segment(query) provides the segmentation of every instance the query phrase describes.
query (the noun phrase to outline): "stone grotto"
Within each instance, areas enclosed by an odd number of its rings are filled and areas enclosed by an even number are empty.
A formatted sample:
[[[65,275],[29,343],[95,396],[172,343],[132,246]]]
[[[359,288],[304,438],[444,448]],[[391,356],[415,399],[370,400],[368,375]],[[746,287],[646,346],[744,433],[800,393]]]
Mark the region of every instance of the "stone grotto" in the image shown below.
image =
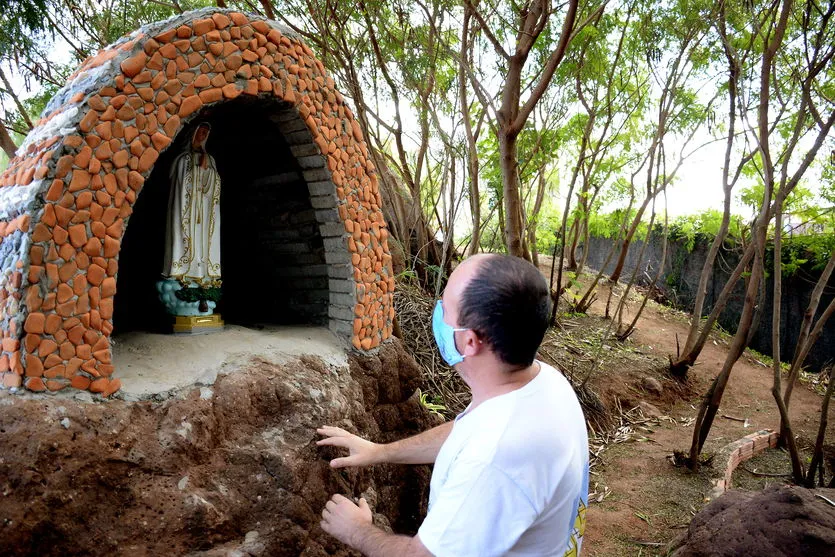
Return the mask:
[[[224,320],[236,323],[303,323],[328,327],[346,346],[361,352],[373,351],[392,336],[394,274],[375,170],[357,122],[320,61],[294,33],[271,21],[229,10],[203,9],[143,27],[86,60],[51,101],[0,179],[0,377],[3,387],[35,391],[88,390],[108,397],[122,386],[112,355],[112,333],[136,329],[153,330],[162,308],[151,285],[159,278],[169,194],[168,167],[202,122],[212,126],[206,149],[215,158],[222,183],[220,198]]]

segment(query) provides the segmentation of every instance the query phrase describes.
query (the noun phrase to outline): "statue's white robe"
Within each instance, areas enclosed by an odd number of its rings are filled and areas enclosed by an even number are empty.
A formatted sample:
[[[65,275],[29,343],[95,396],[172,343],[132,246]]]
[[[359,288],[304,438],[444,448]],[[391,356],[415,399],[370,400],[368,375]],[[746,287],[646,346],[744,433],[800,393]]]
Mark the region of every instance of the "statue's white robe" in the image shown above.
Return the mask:
[[[170,170],[171,188],[167,226],[165,259],[163,269],[164,276],[203,286],[219,286],[221,275],[220,240],[220,193],[221,183],[214,159],[207,154],[208,163],[206,169],[200,166],[200,153],[189,149],[175,159]]]

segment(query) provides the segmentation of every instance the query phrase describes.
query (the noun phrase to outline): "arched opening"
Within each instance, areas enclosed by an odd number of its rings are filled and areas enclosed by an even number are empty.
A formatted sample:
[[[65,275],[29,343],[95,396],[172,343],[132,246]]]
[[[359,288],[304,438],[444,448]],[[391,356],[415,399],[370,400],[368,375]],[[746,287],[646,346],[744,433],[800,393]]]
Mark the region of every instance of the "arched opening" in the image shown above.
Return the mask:
[[[155,284],[161,277],[169,197],[171,186],[170,170],[177,155],[188,149],[194,130],[199,123],[206,122],[212,126],[206,151],[215,159],[221,179],[221,252],[223,295],[217,309],[230,329],[241,335],[241,328],[258,331],[284,325],[328,326],[329,305],[329,267],[319,225],[335,207],[313,207],[310,191],[300,159],[308,166],[311,158],[320,156],[305,124],[290,104],[274,99],[241,98],[205,109],[184,127],[170,147],[160,156],[136,201],[125,232],[119,257],[119,268],[114,315],[114,336],[117,361],[123,355],[120,344],[147,343],[147,338],[138,339],[137,333],[170,333],[172,320],[158,299]],[[201,347],[211,342],[201,338]]]

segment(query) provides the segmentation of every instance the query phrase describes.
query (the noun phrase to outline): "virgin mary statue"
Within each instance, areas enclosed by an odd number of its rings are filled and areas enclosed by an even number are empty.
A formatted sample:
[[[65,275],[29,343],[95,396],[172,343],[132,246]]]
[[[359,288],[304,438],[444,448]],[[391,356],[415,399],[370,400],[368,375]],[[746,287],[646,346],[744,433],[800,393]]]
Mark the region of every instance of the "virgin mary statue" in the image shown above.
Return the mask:
[[[158,284],[158,290],[169,312],[176,315],[206,315],[213,310],[218,297],[221,283],[220,234],[220,201],[221,184],[215,161],[206,151],[206,145],[210,131],[209,123],[200,123],[194,131],[191,141],[173,161],[170,171],[171,186],[166,234],[165,256],[162,274],[165,279]]]

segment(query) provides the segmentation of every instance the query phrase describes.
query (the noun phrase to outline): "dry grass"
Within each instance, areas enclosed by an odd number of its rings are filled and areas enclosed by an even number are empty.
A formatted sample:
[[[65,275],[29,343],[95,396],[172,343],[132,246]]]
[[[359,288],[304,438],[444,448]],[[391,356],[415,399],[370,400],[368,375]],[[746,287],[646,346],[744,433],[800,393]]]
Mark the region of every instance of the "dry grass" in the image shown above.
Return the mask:
[[[435,302],[433,297],[415,284],[407,280],[399,281],[394,293],[394,302],[403,342],[420,367],[423,373],[422,391],[428,396],[429,401],[442,407],[438,410],[447,418],[451,418],[463,411],[470,402],[471,396],[468,388],[455,371],[442,360],[436,346],[431,325],[431,317]]]

